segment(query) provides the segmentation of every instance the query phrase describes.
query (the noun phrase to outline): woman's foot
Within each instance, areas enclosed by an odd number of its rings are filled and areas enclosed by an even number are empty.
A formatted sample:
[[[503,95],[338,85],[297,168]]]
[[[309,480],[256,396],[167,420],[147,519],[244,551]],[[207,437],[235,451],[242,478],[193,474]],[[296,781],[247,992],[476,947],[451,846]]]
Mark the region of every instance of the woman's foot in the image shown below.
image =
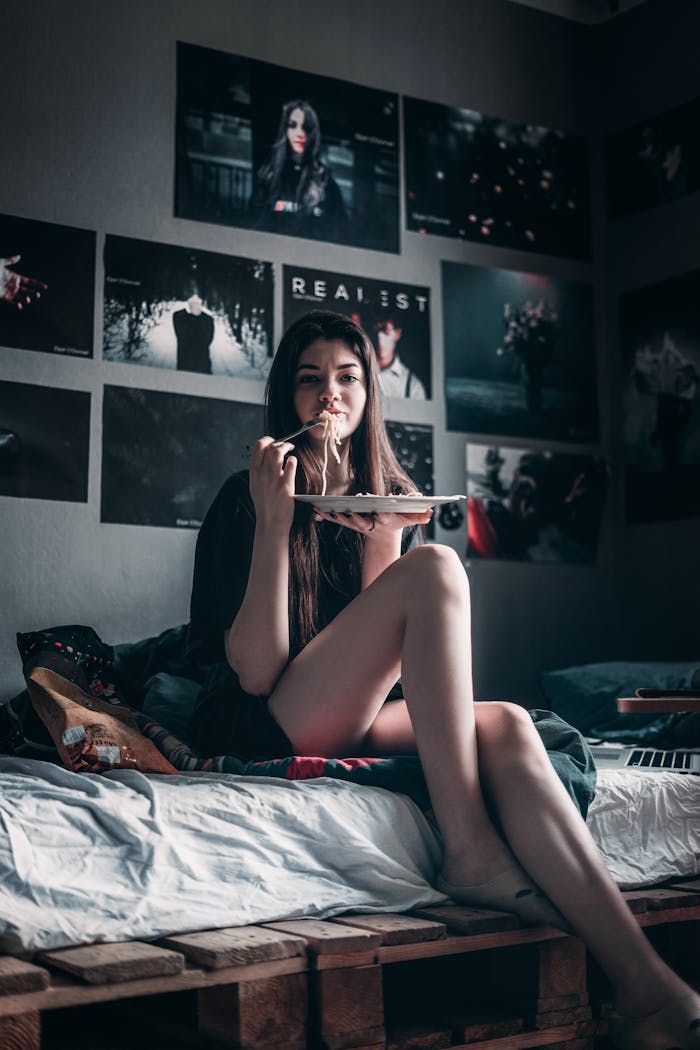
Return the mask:
[[[440,876],[436,882],[437,889],[459,902],[473,906],[512,912],[518,915],[524,925],[553,925],[562,929],[570,929],[565,919],[544,894],[532,881],[515,861],[510,867],[487,881],[475,884],[455,884]]]
[[[639,1017],[629,1017],[614,1013],[609,1017],[608,1030],[611,1043],[620,1050],[700,1050],[700,996],[688,987],[686,990],[672,997],[663,1007],[648,1015]]]

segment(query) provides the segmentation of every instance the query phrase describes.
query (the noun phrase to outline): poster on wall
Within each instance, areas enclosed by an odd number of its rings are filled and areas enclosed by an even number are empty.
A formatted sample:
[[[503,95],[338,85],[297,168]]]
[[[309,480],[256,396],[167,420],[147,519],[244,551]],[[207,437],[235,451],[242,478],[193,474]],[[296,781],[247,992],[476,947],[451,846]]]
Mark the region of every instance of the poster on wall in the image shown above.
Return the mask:
[[[587,145],[584,138],[532,124],[518,124],[472,110],[404,97],[404,127],[406,178],[406,213],[408,230],[587,260],[591,254],[591,231]]]
[[[419,491],[424,495],[434,495],[433,452],[433,428],[429,425],[412,424],[387,420],[386,425],[392,447],[399,463]],[[428,538],[434,537],[434,524],[431,519],[426,528]]]
[[[466,448],[467,519],[467,558],[548,563],[594,564],[607,482],[607,468],[604,460],[596,456],[467,443]]]
[[[250,447],[263,433],[263,406],[217,399],[107,385],[104,389],[101,522],[198,529],[218,489],[232,472],[249,468]]]
[[[431,397],[430,302],[430,288],[329,272],[321,270],[285,265],[283,269],[283,304],[285,328],[311,310],[330,310],[347,315],[363,327],[373,344],[380,369],[380,378],[383,391],[386,397],[423,400]]]
[[[597,371],[594,335],[592,287],[587,283],[563,281],[539,274],[442,262],[442,277],[447,423],[448,430],[519,437],[594,443],[598,440]]]
[[[0,496],[31,498],[86,503],[88,495],[88,475],[90,420],[90,396],[88,392],[0,380]]]
[[[399,252],[398,181],[398,95],[194,45],[179,42],[177,54],[176,190],[175,213],[179,217],[391,252]]]
[[[82,357],[93,357],[95,257],[95,232],[8,215],[0,215],[0,346]]]
[[[628,524],[700,516],[700,407],[698,393],[700,374],[700,270],[625,294],[620,298],[620,317],[626,506]]]
[[[607,176],[609,217],[614,219],[640,212],[697,191],[700,187],[700,96],[682,105],[610,135],[607,141]]]
[[[104,259],[105,269],[103,339],[103,353],[106,360],[248,379],[265,379],[272,356],[273,274],[272,263],[195,249],[108,235],[105,241]]]

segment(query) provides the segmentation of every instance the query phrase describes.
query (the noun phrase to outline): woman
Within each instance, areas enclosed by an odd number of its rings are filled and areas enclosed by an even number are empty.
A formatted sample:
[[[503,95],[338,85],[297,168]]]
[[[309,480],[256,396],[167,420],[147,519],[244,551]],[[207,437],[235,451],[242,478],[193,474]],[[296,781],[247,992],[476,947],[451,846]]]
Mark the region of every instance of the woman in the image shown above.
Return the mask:
[[[257,214],[255,226],[269,231],[342,242],[347,241],[347,216],[340,191],[327,165],[320,161],[321,136],[318,116],[310,104],[302,100],[293,100],[284,104],[276,138],[268,160],[259,170],[253,207]]]
[[[410,536],[431,514],[329,514],[294,502],[294,492],[321,492],[322,426],[307,431],[295,446],[264,436],[254,446],[249,475],[233,475],[219,494],[201,530],[197,548],[190,631],[192,655],[225,659],[232,670],[232,681],[195,713],[193,738],[211,755],[232,746],[247,759],[289,755],[419,754],[445,846],[439,888],[459,901],[516,911],[524,922],[567,922],[582,936],[613,984],[618,1015],[610,1024],[618,1046],[637,1049],[700,1048],[700,1000],[652,950],[611,878],[583,822],[554,771],[527,712],[512,703],[473,703],[469,638],[470,611],[467,581],[457,554],[439,545],[412,546]],[[375,356],[368,338],[352,320],[330,312],[314,312],[297,321],[284,335],[270,371],[267,390],[268,428],[272,434],[286,434],[325,410],[336,416],[340,431],[340,463],[331,461],[327,494],[406,492],[411,486],[390,450],[382,417]],[[386,702],[400,674],[406,698]]]

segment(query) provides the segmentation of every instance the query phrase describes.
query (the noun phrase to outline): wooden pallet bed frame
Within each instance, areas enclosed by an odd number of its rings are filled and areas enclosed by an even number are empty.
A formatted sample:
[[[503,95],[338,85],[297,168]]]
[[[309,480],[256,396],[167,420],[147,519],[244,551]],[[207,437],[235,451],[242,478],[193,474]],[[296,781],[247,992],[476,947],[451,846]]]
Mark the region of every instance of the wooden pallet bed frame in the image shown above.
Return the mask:
[[[0,956],[0,1050],[47,1050],[71,1045],[97,1050],[103,1047],[227,1047],[233,1050],[451,1050],[521,1050],[545,1046],[555,1050],[586,1050],[605,1046],[605,983],[588,959],[582,940],[550,927],[522,928],[511,914],[447,905],[399,915],[347,915],[328,921],[308,919],[163,937],[157,943],[133,942],[84,946],[37,953],[31,960],[10,955]],[[700,878],[665,887],[624,893],[631,910],[670,962],[692,982],[700,979]],[[79,1008],[79,1018],[95,1003],[105,1012],[83,1045],[76,1033],[68,1042],[52,1041],[48,1017]],[[133,1032],[125,1042],[102,1042],[100,1032],[115,1031],[115,1017],[130,1018]]]

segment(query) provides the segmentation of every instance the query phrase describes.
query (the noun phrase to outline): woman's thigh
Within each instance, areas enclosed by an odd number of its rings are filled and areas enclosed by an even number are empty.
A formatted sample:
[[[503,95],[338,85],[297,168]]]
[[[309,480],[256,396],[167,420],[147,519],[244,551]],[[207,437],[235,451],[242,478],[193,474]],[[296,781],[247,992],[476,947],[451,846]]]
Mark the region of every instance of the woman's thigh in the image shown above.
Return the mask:
[[[360,593],[288,666],[269,698],[268,709],[300,753],[333,755],[360,748],[388,693],[400,675],[402,650],[408,602],[419,601],[432,564],[440,557],[433,548],[423,547],[408,553],[391,565],[365,590]]]

